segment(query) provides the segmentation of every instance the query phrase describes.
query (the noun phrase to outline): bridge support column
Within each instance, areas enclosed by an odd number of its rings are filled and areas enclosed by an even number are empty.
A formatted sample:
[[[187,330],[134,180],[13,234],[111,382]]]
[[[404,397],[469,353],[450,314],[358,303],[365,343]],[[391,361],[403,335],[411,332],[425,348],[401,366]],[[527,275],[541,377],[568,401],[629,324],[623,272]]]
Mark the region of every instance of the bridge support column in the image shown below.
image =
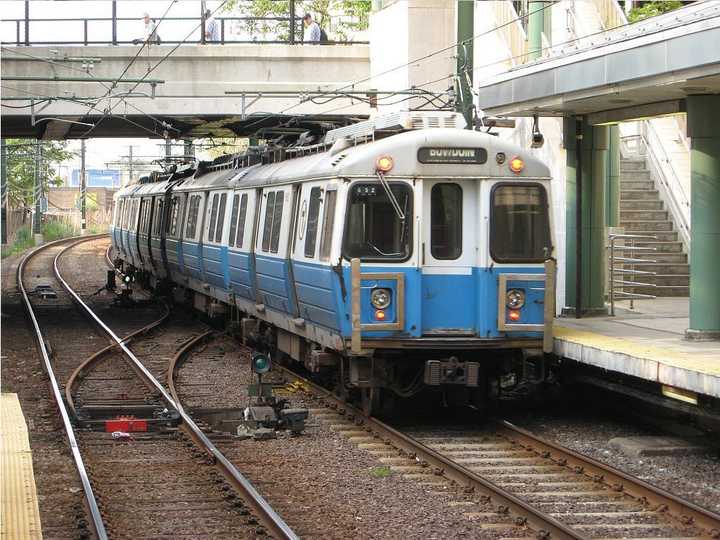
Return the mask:
[[[528,8],[528,25],[527,29],[528,43],[528,60],[535,60],[541,57],[542,50],[542,36],[544,29],[545,14],[544,13],[546,5],[545,1],[530,1]]]
[[[720,256],[720,134],[717,129],[720,124],[720,96],[715,95],[687,96],[688,135],[691,139],[691,190],[690,323],[686,333],[687,339],[702,340],[720,340],[720,284],[718,280],[718,264]]]
[[[607,173],[607,156],[609,133],[608,126],[591,126],[585,121],[573,117],[565,120],[564,137],[567,152],[566,193],[566,307],[562,310],[565,315],[585,316],[607,314],[604,299],[605,251],[605,185]]]

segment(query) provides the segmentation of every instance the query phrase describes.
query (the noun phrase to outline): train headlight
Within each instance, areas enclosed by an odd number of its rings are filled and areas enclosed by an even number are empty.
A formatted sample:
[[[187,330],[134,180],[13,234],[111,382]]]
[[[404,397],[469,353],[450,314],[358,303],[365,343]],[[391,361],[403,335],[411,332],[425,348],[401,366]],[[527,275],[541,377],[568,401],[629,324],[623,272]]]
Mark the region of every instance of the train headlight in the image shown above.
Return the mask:
[[[509,166],[510,170],[515,173],[518,174],[524,170],[524,166],[525,166],[524,162],[521,158],[516,156],[510,161]]]
[[[522,290],[516,289],[512,289],[507,291],[506,298],[506,304],[509,309],[519,309],[523,307],[525,303],[525,294]]]
[[[376,167],[377,171],[384,173],[388,172],[393,168],[394,164],[392,157],[388,156],[382,156],[377,159],[376,163]]]
[[[390,305],[391,301],[391,294],[390,290],[382,288],[375,288],[371,293],[371,302],[374,307],[381,310],[386,309]]]

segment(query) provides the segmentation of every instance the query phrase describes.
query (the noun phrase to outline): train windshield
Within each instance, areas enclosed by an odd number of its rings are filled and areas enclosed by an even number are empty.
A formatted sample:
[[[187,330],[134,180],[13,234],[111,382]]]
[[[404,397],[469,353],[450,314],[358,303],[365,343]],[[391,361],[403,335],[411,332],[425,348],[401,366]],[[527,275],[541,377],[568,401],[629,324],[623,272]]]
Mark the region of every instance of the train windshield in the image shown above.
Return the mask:
[[[412,190],[409,185],[400,183],[390,183],[389,188],[392,192],[401,212],[398,212],[380,183],[360,183],[352,186],[349,197],[343,248],[343,253],[346,258],[359,258],[363,260],[385,260],[392,259],[401,261],[409,258],[411,254],[412,201]]]
[[[545,189],[540,185],[517,185],[499,184],[493,189],[491,199],[490,250],[493,259],[499,262],[542,262],[550,255],[552,250],[549,226],[547,199]]]

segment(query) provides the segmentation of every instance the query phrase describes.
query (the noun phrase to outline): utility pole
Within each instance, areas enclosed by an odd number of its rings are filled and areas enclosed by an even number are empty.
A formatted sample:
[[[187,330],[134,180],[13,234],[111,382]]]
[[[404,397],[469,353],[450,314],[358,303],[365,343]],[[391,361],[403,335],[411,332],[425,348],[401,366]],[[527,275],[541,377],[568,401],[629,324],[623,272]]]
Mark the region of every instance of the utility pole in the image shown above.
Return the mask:
[[[129,146],[128,165],[129,183],[131,183],[133,178],[133,146],[131,145]]]
[[[81,221],[81,235],[86,234],[86,160],[86,139],[81,139],[81,159],[80,182],[80,199]]]
[[[3,245],[7,244],[7,204],[8,200],[7,177],[7,152],[6,143],[4,138],[0,138],[0,173],[1,195],[2,204],[0,230],[1,238],[1,242]]]
[[[473,122],[473,109],[472,78],[474,58],[473,50],[474,32],[474,2],[458,0],[456,5],[457,15],[457,61],[456,68],[457,94],[456,110],[464,115],[468,129],[474,129]]]
[[[43,242],[42,231],[42,209],[41,204],[42,190],[41,169],[42,151],[41,142],[37,141],[35,144],[35,174],[34,197],[35,209],[33,223],[33,233],[35,237],[35,241],[36,245],[41,245]]]

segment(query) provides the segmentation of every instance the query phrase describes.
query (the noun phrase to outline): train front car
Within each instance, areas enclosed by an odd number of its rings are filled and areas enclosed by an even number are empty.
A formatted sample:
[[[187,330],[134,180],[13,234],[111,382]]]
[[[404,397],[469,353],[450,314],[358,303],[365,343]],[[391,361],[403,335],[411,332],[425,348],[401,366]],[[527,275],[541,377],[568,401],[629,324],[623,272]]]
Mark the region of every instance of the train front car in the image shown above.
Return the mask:
[[[503,390],[524,383],[523,374],[542,372],[543,344],[549,353],[554,312],[554,266],[552,256],[549,169],[526,151],[492,136],[468,130],[438,128],[410,131],[359,147],[338,164],[338,175],[344,178],[345,220],[342,239],[342,289],[350,296],[342,326],[346,354],[343,374],[345,387],[358,388],[367,413],[388,411],[398,396],[408,396],[431,387],[443,393],[443,403],[483,406]]]

